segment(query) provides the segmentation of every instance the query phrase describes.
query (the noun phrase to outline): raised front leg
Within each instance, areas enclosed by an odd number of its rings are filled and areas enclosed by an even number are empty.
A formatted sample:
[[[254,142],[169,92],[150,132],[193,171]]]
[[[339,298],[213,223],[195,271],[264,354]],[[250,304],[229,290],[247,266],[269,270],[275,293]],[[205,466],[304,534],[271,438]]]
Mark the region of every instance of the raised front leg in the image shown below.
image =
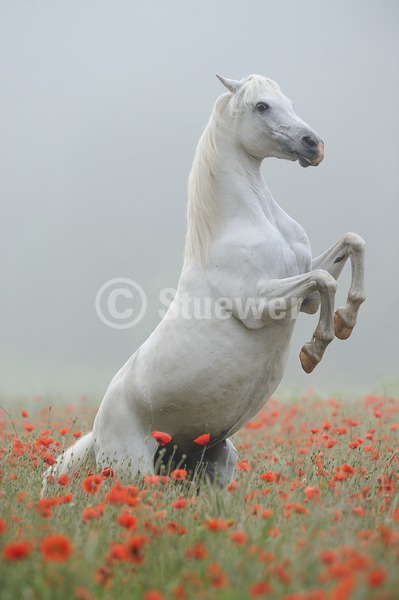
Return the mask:
[[[320,304],[320,315],[318,323],[310,342],[304,345],[300,354],[300,358],[303,369],[309,374],[320,361],[327,346],[334,337],[333,315],[336,286],[336,280],[326,271],[319,268],[311,272],[283,279],[264,280],[258,283],[257,296],[252,313],[247,312],[244,317],[237,304],[233,305],[233,315],[240,319],[248,329],[256,329],[266,326],[275,320],[281,318],[280,314],[276,314],[278,309],[283,310],[287,318],[295,318],[298,310],[306,298],[317,291]]]
[[[357,320],[357,316],[360,306],[365,301],[364,272],[365,242],[360,236],[354,233],[347,233],[335,244],[321,255],[312,261],[312,269],[324,269],[336,279],[339,277],[348,258],[350,258],[352,271],[351,282],[345,306],[337,309],[334,316],[334,323],[335,335],[340,339],[347,339],[350,335]],[[303,309],[306,312],[314,312],[313,307],[317,310],[318,302],[318,297],[314,297],[304,302]]]

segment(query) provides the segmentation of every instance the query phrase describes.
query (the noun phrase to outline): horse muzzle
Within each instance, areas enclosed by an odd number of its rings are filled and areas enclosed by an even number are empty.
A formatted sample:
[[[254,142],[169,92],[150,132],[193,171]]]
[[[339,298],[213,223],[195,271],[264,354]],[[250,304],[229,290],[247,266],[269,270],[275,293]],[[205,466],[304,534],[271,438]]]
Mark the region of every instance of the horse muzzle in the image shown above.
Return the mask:
[[[295,152],[295,155],[299,163],[302,167],[317,166],[321,163],[324,158],[324,142],[318,138],[317,142],[313,137],[308,136],[304,136],[301,141],[303,146],[304,152]]]

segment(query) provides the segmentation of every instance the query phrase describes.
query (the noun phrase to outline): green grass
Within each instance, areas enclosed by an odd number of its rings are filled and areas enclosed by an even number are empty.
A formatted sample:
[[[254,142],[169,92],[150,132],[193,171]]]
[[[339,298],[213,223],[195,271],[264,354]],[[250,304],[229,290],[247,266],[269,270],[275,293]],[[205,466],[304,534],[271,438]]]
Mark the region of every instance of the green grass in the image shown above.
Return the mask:
[[[116,485],[116,477],[105,479],[97,494],[87,494],[82,487],[83,474],[62,487],[56,481],[51,487],[53,495],[72,495],[71,501],[52,507],[47,515],[39,501],[45,457],[73,442],[72,431],[90,429],[95,409],[86,400],[74,407],[66,406],[48,411],[43,400],[34,412],[28,406],[12,408],[12,420],[0,414],[0,445],[1,467],[0,500],[0,599],[128,599],[226,599],[265,598],[291,600],[393,600],[399,597],[399,511],[398,504],[399,400],[371,395],[354,401],[322,400],[312,396],[284,402],[272,399],[251,424],[234,437],[240,460],[234,484],[224,491],[204,484],[199,493],[188,480],[147,485],[141,480],[120,483],[137,486],[135,505],[109,503],[109,490]],[[66,536],[73,548],[63,562],[53,562],[43,551],[43,541],[54,534]],[[30,550],[25,558],[10,559],[9,549],[15,541],[27,542]],[[129,531],[117,521],[121,513],[135,516],[136,527]],[[145,541],[139,553],[126,552],[132,539],[145,535]],[[99,507],[103,514],[98,518],[85,519],[86,507]],[[20,417],[21,407],[32,412],[28,418]],[[178,508],[173,504],[180,498],[186,499],[185,506]],[[40,439],[54,439],[48,448],[41,443]],[[65,436],[57,433],[63,426],[71,429]],[[24,428],[28,423],[35,427],[28,433]],[[110,555],[118,551],[119,559]]]

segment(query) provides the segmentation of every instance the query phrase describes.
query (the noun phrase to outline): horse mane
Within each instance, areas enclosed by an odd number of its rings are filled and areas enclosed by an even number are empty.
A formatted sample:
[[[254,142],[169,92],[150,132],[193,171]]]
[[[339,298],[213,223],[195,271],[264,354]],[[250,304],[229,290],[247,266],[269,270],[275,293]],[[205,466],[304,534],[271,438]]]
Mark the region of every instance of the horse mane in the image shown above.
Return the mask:
[[[207,125],[204,130],[197,145],[194,159],[188,182],[187,231],[185,253],[185,259],[194,259],[202,267],[206,260],[207,251],[213,237],[217,222],[217,206],[214,185],[214,174],[218,160],[218,153],[216,145],[216,128],[222,112],[228,103],[230,94],[223,94],[217,101]]]
[[[188,182],[187,231],[184,258],[186,260],[194,259],[199,266],[203,267],[206,261],[209,247],[214,236],[218,219],[217,201],[215,196],[214,175],[217,168],[219,158],[216,143],[216,130],[221,122],[223,113],[228,106],[231,115],[235,113],[241,108],[250,106],[254,99],[265,87],[274,94],[282,96],[281,91],[277,83],[260,75],[251,75],[242,81],[243,85],[235,94],[225,93],[217,99],[209,121],[199,140],[195,153],[194,159]]]

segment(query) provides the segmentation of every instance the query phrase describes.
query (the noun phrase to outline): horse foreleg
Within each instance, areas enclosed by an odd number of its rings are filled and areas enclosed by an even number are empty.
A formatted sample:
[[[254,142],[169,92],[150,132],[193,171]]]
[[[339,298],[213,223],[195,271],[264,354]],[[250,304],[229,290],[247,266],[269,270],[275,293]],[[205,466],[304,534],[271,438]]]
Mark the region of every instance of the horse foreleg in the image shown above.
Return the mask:
[[[286,308],[287,318],[292,318],[296,317],[297,308],[302,306],[305,299],[317,291],[320,305],[320,315],[318,323],[310,342],[304,345],[300,354],[300,358],[303,369],[309,374],[320,361],[328,344],[334,339],[333,315],[336,286],[336,281],[326,270],[318,269],[307,273],[283,279],[264,280],[258,283],[257,315],[255,319],[247,316],[241,321],[249,328],[258,328],[266,326],[280,317],[276,315],[276,306],[282,306]],[[239,312],[233,310],[234,317],[240,318]],[[259,319],[259,306],[263,310]]]
[[[310,342],[307,342],[302,348],[300,352],[300,360],[302,367],[306,373],[311,373],[320,361],[328,344],[334,339],[333,319],[334,303],[336,287],[336,281],[332,278],[325,278],[329,274],[325,271],[321,271],[317,270],[313,273],[325,273],[324,278],[319,286],[318,292],[320,296],[320,311],[319,320]]]
[[[347,233],[340,240],[321,255],[312,261],[312,269],[324,269],[336,279],[339,277],[348,258],[350,258],[351,264],[351,282],[345,306],[337,309],[334,316],[334,323],[335,335],[340,339],[347,339],[350,335],[356,322],[360,305],[365,301],[364,271],[365,242],[360,236],[354,233]],[[306,312],[312,312],[311,303],[305,301],[303,309]],[[317,298],[313,298],[313,301],[317,308]]]

